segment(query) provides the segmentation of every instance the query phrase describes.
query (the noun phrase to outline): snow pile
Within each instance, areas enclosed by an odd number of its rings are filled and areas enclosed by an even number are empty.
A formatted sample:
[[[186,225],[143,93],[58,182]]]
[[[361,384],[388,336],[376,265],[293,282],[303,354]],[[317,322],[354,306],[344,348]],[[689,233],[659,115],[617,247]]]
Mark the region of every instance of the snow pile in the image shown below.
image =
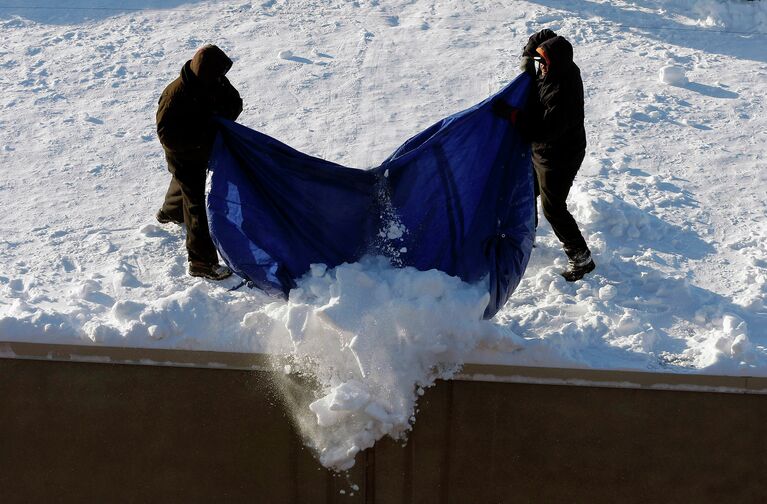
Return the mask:
[[[128,286],[121,283],[126,274],[117,272],[112,278],[96,276],[75,283],[68,289],[69,305],[62,311],[37,305],[39,301],[25,291],[15,292],[16,298],[8,307],[0,307],[0,333],[3,341],[28,341],[59,344],[93,344],[105,346],[242,352],[262,352],[265,347],[261,330],[269,330],[268,323],[253,330],[252,308],[269,298],[259,293],[234,293],[206,282],[191,282],[189,286],[168,294],[150,293],[140,284]],[[4,282],[0,276],[0,293]]]
[[[481,318],[489,298],[484,284],[470,285],[436,270],[421,272],[412,268],[394,269],[384,258],[366,258],[361,263],[345,264],[327,272],[323,265],[316,265],[291,293],[288,304],[275,303],[265,311],[286,328],[293,346],[286,372],[300,375],[314,383],[315,394],[293,404],[292,410],[308,442],[318,451],[322,465],[344,470],[353,466],[355,455],[386,435],[399,439],[414,423],[416,398],[438,378],[450,379],[476,346],[500,348],[508,352],[518,347],[518,339],[510,331]]]

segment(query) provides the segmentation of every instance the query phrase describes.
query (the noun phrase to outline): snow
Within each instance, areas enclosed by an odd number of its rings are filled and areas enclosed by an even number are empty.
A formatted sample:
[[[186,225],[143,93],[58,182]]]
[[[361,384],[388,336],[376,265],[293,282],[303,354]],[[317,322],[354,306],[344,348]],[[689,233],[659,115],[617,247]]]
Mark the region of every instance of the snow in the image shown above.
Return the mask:
[[[347,468],[354,454],[384,434],[403,435],[412,424],[418,395],[437,378],[453,376],[463,362],[759,376],[767,376],[767,48],[767,5],[764,1],[676,0],[524,2],[399,0],[221,1],[166,0],[92,1],[31,0],[22,7],[0,7],[0,167],[0,341],[272,353],[283,361],[285,394],[295,379],[312,381],[311,395],[294,401],[294,412],[307,438],[328,465]],[[246,289],[228,291],[239,281],[207,282],[187,276],[183,229],[153,221],[170,178],[153,128],[157,98],[198,46],[219,44],[236,62],[228,75],[246,100],[241,122],[313,155],[361,169],[379,164],[403,141],[443,117],[479,102],[516,76],[519,51],[529,35],[547,26],[571,39],[586,88],[588,151],[569,203],[594,253],[598,269],[581,282],[570,285],[559,276],[566,260],[549,225],[542,219],[528,272],[507,306],[491,321],[480,320],[483,285],[466,285],[439,273],[390,268],[375,258],[333,269],[315,265],[286,302]],[[392,214],[381,239],[407,232]]]
[[[435,379],[452,377],[475,348],[506,352],[521,348],[521,339],[503,327],[481,318],[489,298],[485,285],[470,285],[436,270],[421,272],[408,268],[392,268],[384,258],[365,258],[359,263],[342,265],[331,270],[315,267],[291,294],[288,303],[272,303],[265,311],[274,321],[270,340],[282,344],[288,338],[292,347],[286,373],[308,376],[318,384],[318,398],[293,406],[293,413],[309,441],[320,454],[320,461],[326,466],[347,469],[353,464],[355,455],[385,435],[400,437],[410,429],[419,389],[433,385]]]
[[[683,86],[689,82],[685,74],[685,71],[683,67],[669,65],[661,68],[659,74],[659,80],[663,83],[672,85]]]

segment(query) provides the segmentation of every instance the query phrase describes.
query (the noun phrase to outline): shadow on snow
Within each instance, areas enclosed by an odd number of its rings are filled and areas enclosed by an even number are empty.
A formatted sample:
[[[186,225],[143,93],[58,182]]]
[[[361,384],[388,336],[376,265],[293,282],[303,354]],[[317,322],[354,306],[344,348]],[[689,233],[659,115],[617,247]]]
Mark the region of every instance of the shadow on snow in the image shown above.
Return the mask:
[[[767,41],[767,33],[757,32],[746,34],[734,28],[732,33],[726,33],[727,29],[718,28],[692,27],[670,19],[673,14],[689,15],[689,12],[671,12],[675,7],[656,2],[645,0],[636,0],[625,6],[617,5],[610,2],[597,3],[592,1],[564,3],[558,0],[532,0],[536,3],[558,11],[570,11],[566,14],[586,20],[591,24],[596,17],[615,25],[604,24],[604,31],[636,31],[665,44],[685,47],[706,52],[732,56],[741,59],[767,62],[767,53],[764,49],[764,45]],[[556,31],[561,20],[552,19],[549,24],[540,26],[539,29],[548,27]],[[758,6],[747,4],[735,6],[742,8],[757,8]],[[661,6],[664,10],[663,14],[657,13]],[[705,90],[692,89],[707,94]],[[731,95],[717,97],[731,98]]]
[[[123,14],[145,10],[167,9],[176,8],[186,5],[191,6],[199,2],[192,0],[106,0],[95,2],[91,0],[75,0],[71,2],[59,0],[25,0],[23,1],[3,2],[9,6],[0,6],[0,21],[6,21],[2,25],[6,27],[13,27],[13,20],[19,18],[43,24],[51,24],[62,25],[77,24],[89,21],[98,21]]]

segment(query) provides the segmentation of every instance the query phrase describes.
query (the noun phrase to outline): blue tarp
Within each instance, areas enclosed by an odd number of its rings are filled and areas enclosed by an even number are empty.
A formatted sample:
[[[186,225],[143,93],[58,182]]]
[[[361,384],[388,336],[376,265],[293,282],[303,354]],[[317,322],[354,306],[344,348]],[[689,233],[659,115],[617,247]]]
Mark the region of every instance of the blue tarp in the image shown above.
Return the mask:
[[[213,171],[207,209],[212,237],[223,259],[240,276],[266,292],[286,294],[314,262],[334,267],[345,262],[354,262],[366,254],[389,255],[393,264],[426,270],[435,268],[472,283],[488,276],[491,299],[484,316],[492,317],[505,303],[521,279],[529,259],[534,236],[534,199],[530,149],[509,121],[494,116],[491,102],[499,98],[516,107],[522,107],[532,80],[524,73],[495,95],[469,109],[445,118],[406,142],[378,167],[368,170],[353,169],[304,154],[268,136],[222,118],[209,167]]]

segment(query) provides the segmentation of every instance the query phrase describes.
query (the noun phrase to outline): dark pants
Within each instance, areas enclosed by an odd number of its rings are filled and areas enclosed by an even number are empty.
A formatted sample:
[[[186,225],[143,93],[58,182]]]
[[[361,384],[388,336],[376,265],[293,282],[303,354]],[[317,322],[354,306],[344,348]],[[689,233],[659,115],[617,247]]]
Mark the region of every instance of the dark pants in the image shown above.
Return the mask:
[[[186,167],[182,169],[173,169],[173,163],[169,162],[169,170],[173,175],[161,210],[172,219],[185,222],[187,228],[186,243],[189,263],[193,265],[218,264],[217,252],[210,236],[205,205],[205,188],[206,172],[204,167],[197,169],[190,169]]]
[[[565,251],[569,257],[588,249],[587,245],[574,218],[568,210],[566,201],[571,187],[585,155],[584,153],[568,162],[559,164],[554,167],[542,167],[535,164],[535,194],[540,197],[544,215],[550,224],[555,234],[562,244]]]

